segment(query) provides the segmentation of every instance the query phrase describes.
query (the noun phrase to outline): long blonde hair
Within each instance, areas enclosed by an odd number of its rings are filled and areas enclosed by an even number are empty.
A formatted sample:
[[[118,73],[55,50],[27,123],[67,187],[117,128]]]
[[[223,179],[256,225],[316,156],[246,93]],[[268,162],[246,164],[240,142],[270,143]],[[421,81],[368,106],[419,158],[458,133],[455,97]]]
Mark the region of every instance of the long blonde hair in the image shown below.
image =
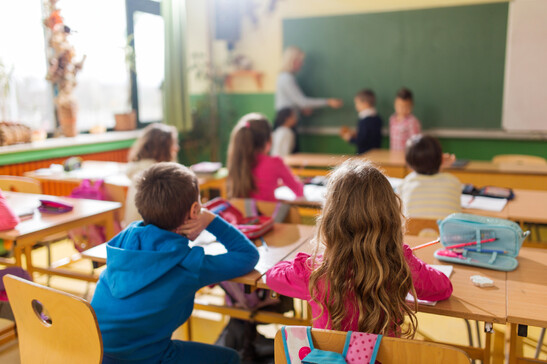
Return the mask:
[[[243,116],[238,122],[231,133],[228,150],[227,165],[228,170],[227,187],[228,196],[231,198],[248,198],[252,192],[256,190],[256,185],[252,173],[252,171],[256,164],[257,155],[263,152],[267,144],[271,139],[271,127],[270,123],[264,115],[257,113],[251,113]]]
[[[410,291],[415,296],[410,268],[406,262],[403,251],[403,226],[400,200],[383,174],[369,163],[356,159],[352,159],[345,162],[332,172],[328,181],[326,201],[318,221],[318,231],[316,237],[318,251],[321,243],[325,245],[324,257],[311,272],[309,287],[312,299],[322,307],[321,316],[326,308],[332,329],[339,330],[357,329],[362,332],[397,335],[412,337],[416,329],[416,318],[413,311],[406,302],[405,298]],[[401,327],[406,313],[411,320],[408,329],[403,332]],[[355,319],[358,313],[358,328],[342,327]],[[311,261],[317,261],[315,253]],[[348,302],[353,309],[347,309]]]
[[[290,46],[285,49],[282,57],[281,72],[293,72],[295,69],[295,65],[297,61],[301,61],[305,55],[303,51],[299,48],[294,46]]]

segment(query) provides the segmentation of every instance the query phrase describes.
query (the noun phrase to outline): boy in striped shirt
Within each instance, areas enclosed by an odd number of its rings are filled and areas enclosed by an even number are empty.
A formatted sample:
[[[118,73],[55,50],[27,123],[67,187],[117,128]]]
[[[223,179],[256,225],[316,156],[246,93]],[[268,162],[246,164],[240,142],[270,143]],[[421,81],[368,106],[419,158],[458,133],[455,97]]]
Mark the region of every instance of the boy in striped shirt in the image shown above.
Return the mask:
[[[439,173],[440,168],[443,161],[443,155],[440,143],[436,138],[426,135],[417,135],[410,138],[407,143],[405,153],[406,162],[413,172],[407,175],[397,191],[402,199],[405,216],[436,219],[443,218],[452,213],[461,211],[461,183],[457,178],[448,173]]]

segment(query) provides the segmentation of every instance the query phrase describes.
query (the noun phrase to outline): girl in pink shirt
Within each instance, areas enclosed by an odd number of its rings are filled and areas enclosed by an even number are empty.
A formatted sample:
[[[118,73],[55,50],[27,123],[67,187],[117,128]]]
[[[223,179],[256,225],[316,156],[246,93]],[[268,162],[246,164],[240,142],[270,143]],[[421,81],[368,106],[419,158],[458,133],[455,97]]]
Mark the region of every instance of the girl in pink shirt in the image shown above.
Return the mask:
[[[229,198],[253,198],[266,201],[276,201],[274,193],[277,188],[283,184],[290,188],[298,198],[303,196],[303,185],[291,172],[281,158],[269,156],[272,140],[271,142],[272,129],[270,123],[263,114],[251,113],[242,117],[232,131],[229,144],[227,161],[228,173],[227,185]]]
[[[414,311],[406,301],[408,292],[420,299],[436,301],[446,299],[452,294],[452,284],[444,274],[430,267],[414,256],[410,248],[403,243],[403,219],[400,200],[394,192],[386,177],[369,163],[354,159],[343,163],[329,177],[325,204],[318,222],[318,229],[315,239],[317,246],[315,254],[299,253],[293,261],[280,262],[266,273],[268,287],[281,294],[310,301],[313,317],[313,327],[346,331],[350,330],[384,335],[412,337],[416,329],[416,319]],[[410,325],[406,331],[401,328],[406,314],[410,317]]]
[[[389,119],[390,139],[390,150],[395,151],[405,151],[406,141],[413,136],[421,133],[421,125],[418,119],[412,114],[413,104],[413,97],[412,93],[409,89],[403,88],[397,92],[394,104],[395,112]]]

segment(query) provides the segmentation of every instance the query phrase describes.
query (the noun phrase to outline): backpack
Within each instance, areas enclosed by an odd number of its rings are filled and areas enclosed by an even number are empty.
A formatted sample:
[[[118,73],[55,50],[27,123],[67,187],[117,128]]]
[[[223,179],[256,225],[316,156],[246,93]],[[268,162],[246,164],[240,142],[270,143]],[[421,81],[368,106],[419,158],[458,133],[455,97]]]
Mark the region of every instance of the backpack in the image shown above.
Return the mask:
[[[74,243],[75,248],[80,252],[84,251],[105,242],[106,240],[105,230],[103,226],[95,225],[90,225],[72,229],[68,232],[68,236]],[[69,197],[73,198],[99,200],[109,200],[103,180],[96,180],[94,184],[88,179],[84,179],[79,186],[73,189]],[[118,222],[115,226],[117,231],[121,230]]]
[[[297,326],[283,326],[281,330],[286,360],[288,364],[344,363],[357,364],[364,364],[375,363],[378,350],[382,339],[382,335],[378,335],[351,331],[347,332],[344,348],[342,353],[321,350],[314,347],[311,332],[311,327]]]

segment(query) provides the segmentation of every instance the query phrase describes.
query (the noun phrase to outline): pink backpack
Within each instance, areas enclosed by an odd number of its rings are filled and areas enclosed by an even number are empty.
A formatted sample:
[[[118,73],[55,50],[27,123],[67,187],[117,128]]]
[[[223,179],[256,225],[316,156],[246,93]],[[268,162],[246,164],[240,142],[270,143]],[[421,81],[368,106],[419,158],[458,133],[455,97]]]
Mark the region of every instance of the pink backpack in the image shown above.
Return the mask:
[[[72,229],[68,233],[69,237],[74,243],[75,248],[80,252],[101,244],[106,241],[105,231],[103,226],[95,225],[89,225]],[[75,198],[99,200],[108,200],[108,196],[104,184],[104,180],[97,180],[93,184],[89,179],[84,179],[79,186],[72,190],[70,197]],[[121,229],[117,223],[116,228],[118,232]]]

